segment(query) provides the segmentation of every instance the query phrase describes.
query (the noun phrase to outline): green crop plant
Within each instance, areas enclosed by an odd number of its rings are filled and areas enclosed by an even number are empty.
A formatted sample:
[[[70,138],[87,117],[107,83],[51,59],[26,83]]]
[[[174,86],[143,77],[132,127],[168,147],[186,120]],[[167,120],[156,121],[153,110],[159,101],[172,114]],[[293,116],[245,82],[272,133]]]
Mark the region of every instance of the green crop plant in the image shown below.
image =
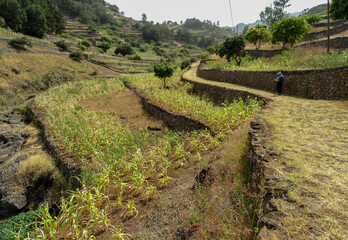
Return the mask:
[[[241,101],[217,106],[207,100],[189,94],[190,85],[184,85],[180,82],[181,72],[176,72],[171,79],[168,89],[157,88],[162,85],[162,81],[149,74],[126,75],[115,79],[98,79],[87,81],[77,81],[69,83],[50,89],[36,98],[34,103],[44,111],[48,125],[55,139],[63,146],[67,153],[79,162],[81,166],[90,170],[83,170],[80,189],[71,192],[68,197],[61,199],[60,212],[57,216],[52,216],[45,206],[42,211],[42,227],[37,229],[37,233],[41,238],[88,239],[93,238],[98,231],[110,231],[115,238],[125,239],[131,237],[122,231],[121,221],[137,216],[136,198],[146,202],[155,197],[158,188],[167,187],[171,182],[170,169],[184,167],[188,164],[202,161],[205,154],[218,146],[225,135],[260,108],[260,103],[256,101],[245,102]],[[92,111],[83,105],[83,101],[105,96],[105,100],[111,101],[110,94],[116,94],[125,91],[124,80],[135,86],[154,102],[180,113],[205,121],[215,130],[220,131],[215,137],[207,130],[188,133],[179,133],[167,130],[163,135],[156,135],[149,132],[141,133],[129,129],[122,125],[122,121],[117,115],[99,111]],[[112,225],[108,217],[109,212],[121,211],[123,217],[117,225]]]

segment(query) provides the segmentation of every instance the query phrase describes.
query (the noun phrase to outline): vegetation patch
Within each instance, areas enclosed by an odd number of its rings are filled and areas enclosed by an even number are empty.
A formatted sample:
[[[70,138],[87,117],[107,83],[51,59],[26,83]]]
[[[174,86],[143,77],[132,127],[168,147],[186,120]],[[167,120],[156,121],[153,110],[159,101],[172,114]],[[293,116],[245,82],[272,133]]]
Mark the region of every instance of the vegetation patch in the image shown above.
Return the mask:
[[[51,215],[46,207],[42,210],[43,220],[43,227],[40,234],[43,236],[48,235],[69,239],[96,236],[104,232],[115,237],[125,237],[129,236],[122,231],[122,223],[138,215],[140,204],[148,201],[159,195],[159,190],[171,184],[173,177],[170,173],[172,169],[185,167],[201,161],[206,153],[218,146],[224,134],[231,133],[232,128],[221,128],[221,134],[217,137],[213,137],[206,131],[179,134],[168,130],[162,135],[158,135],[147,132],[136,132],[123,126],[120,117],[116,114],[88,110],[81,105],[81,101],[112,93],[122,92],[126,89],[120,79],[100,79],[86,82],[74,82],[66,84],[58,88],[53,88],[36,98],[35,103],[44,110],[47,116],[47,122],[58,142],[62,143],[69,154],[81,163],[84,168],[81,181],[82,185],[80,190],[72,193],[70,197],[62,200],[60,214],[56,217]],[[175,90],[172,86],[181,86],[179,72],[169,82],[172,89],[161,89],[154,92],[154,97],[162,92],[170,96],[184,99],[188,97],[187,92],[187,85]],[[226,108],[232,114],[239,114],[239,121],[234,123],[234,127],[241,122],[242,118],[246,119],[260,107],[256,104],[250,110],[245,107],[239,108],[243,103],[215,108],[223,117],[223,112],[218,108]],[[147,86],[157,86],[162,83],[151,74],[137,76],[134,85],[141,86],[146,90],[145,83],[150,78],[155,79]],[[190,100],[204,104],[205,100],[192,96]],[[235,111],[231,110],[233,106],[240,109]],[[119,217],[109,218],[108,214]],[[207,102],[206,106],[215,107]],[[131,78],[129,74],[124,80]],[[196,115],[197,111],[191,115]]]
[[[239,67],[235,62],[229,62],[223,59],[219,60],[207,61],[205,67],[209,69],[220,69],[233,70],[256,71],[266,71],[289,70],[298,70],[321,69],[339,67],[343,66],[347,66],[348,60],[348,51],[336,52],[334,51],[328,54],[322,50],[318,51],[314,49],[298,49],[292,50],[283,51],[283,53],[272,58],[254,58],[250,56],[246,56]]]

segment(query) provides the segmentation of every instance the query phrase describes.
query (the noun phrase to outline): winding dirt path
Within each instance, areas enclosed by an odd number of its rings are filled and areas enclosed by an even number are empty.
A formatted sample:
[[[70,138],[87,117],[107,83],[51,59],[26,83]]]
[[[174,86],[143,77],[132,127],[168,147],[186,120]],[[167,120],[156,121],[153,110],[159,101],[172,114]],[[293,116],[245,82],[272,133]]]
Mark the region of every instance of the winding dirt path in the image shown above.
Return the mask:
[[[348,101],[333,101],[311,100],[287,96],[273,97],[273,93],[248,88],[226,83],[221,83],[205,80],[196,76],[197,63],[189,71],[184,74],[184,78],[205,84],[251,92],[273,100],[260,116],[261,121],[271,124],[272,133],[269,138],[265,139],[266,147],[276,154],[275,160],[267,163],[267,167],[272,171],[271,181],[275,182],[276,186],[287,185],[286,196],[275,197],[272,201],[272,209],[282,217],[278,219],[267,219],[264,227],[259,235],[263,239],[269,239],[273,234],[293,239],[348,239],[347,223],[348,219]]]

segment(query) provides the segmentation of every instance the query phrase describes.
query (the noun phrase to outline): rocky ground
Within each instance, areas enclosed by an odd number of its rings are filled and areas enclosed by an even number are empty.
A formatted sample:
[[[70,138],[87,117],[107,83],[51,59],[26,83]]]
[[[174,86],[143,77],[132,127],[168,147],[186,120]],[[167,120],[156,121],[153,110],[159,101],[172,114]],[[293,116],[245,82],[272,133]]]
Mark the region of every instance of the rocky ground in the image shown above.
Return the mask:
[[[18,167],[20,163],[34,157],[46,158],[50,158],[44,149],[44,145],[40,137],[40,131],[31,123],[26,121],[24,116],[17,110],[12,108],[0,113],[0,219],[8,217],[22,211],[34,209],[44,200],[48,192],[48,188],[52,185],[52,181],[46,181],[45,183],[34,186],[29,186],[24,180],[18,176]]]

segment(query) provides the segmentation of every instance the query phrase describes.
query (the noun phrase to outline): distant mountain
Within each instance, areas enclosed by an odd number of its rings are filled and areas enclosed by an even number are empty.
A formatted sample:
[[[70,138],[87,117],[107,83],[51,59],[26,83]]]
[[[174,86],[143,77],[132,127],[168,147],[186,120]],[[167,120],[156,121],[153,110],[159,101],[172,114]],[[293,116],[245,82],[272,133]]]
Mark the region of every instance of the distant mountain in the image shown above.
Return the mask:
[[[289,16],[292,17],[296,17],[300,16],[304,11],[306,15],[311,15],[315,14],[324,15],[326,14],[326,10],[327,6],[326,4],[322,4],[308,9],[303,10],[303,12],[298,12],[290,13]],[[246,24],[244,23],[239,23],[234,27],[233,28],[226,26],[222,28],[226,29],[228,31],[232,31],[239,34],[243,33],[243,30],[248,24],[249,28],[256,26],[258,24],[262,24],[261,20],[258,20],[253,23]]]
[[[308,10],[308,12],[306,14],[310,16],[311,15],[315,14],[322,15],[327,15],[327,4],[322,4],[317,6],[316,6]]]

